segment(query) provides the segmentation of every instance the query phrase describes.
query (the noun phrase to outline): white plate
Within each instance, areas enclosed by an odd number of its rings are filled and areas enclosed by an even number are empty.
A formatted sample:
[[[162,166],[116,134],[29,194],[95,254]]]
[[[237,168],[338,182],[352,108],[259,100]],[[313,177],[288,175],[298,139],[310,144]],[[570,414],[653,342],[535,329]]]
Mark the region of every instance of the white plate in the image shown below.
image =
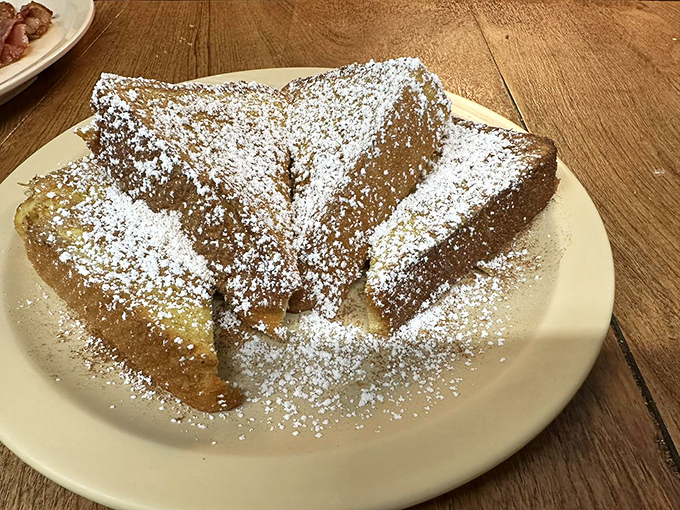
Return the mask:
[[[54,12],[53,22],[48,31],[40,38],[31,42],[24,54],[19,60],[4,67],[0,68],[0,104],[4,103],[20,92],[31,83],[31,79],[60,58],[74,46],[82,37],[88,29],[94,17],[94,5],[93,0],[46,0],[42,3]],[[10,1],[17,9],[28,1]]]
[[[212,423],[206,431],[180,430],[153,406],[148,408],[135,400],[110,411],[111,395],[98,381],[68,373],[75,360],[61,361],[55,353],[58,327],[55,318],[18,310],[41,283],[25,256],[23,245],[11,226],[14,210],[24,197],[18,184],[87,153],[80,139],[69,130],[38,150],[0,186],[0,440],[31,466],[69,489],[111,507],[135,509],[228,508],[320,508],[331,509],[404,507],[433,497],[462,484],[503,461],[532,439],[560,412],[582,384],[599,352],[610,321],[614,291],[613,263],[607,236],[593,203],[572,173],[560,162],[557,174],[561,180],[554,203],[540,216],[540,233],[560,253],[550,279],[552,287],[540,300],[520,293],[526,311],[518,338],[497,351],[488,351],[475,372],[468,372],[460,397],[443,400],[428,416],[392,421],[379,412],[364,430],[332,429],[321,438],[254,432],[244,441],[237,440],[238,431],[226,423]],[[315,69],[271,69],[206,78],[211,83],[242,78],[280,86],[296,76],[314,74]],[[451,95],[455,114],[509,128],[517,128],[511,122],[473,102]],[[212,446],[211,437],[221,434],[220,442]],[[506,363],[497,363],[500,355],[508,357]]]

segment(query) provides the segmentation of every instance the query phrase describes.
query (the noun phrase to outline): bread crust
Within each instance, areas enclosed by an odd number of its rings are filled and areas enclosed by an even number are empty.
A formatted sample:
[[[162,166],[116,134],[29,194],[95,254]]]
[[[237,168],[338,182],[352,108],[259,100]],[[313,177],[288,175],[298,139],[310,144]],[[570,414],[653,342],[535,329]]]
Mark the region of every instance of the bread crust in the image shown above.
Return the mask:
[[[450,231],[445,240],[438,243],[404,268],[387,288],[377,289],[368,282],[365,289],[372,333],[388,334],[411,319],[424,303],[436,300],[443,290],[466,275],[480,262],[494,257],[543,210],[557,189],[557,149],[550,139],[527,134],[512,133],[515,152],[537,155],[528,162],[517,183],[488,198],[482,206],[476,207],[460,226]],[[488,126],[475,125],[481,132],[502,134],[511,132]],[[474,124],[455,118],[453,122],[465,126]]]
[[[289,114],[292,133],[293,204],[299,235],[298,239],[299,265],[302,283],[289,302],[289,311],[296,312],[315,308],[328,317],[333,317],[352,283],[359,278],[368,258],[368,236],[374,227],[386,219],[402,198],[408,195],[430,170],[442,144],[442,128],[449,113],[449,104],[440,82],[417,60],[400,59],[381,63],[356,64],[311,77],[293,81],[282,90],[290,99],[292,111],[301,110],[300,115]],[[373,133],[356,133],[357,137],[366,136],[373,140],[350,165],[342,158],[326,172],[346,184],[337,186],[318,207],[318,215],[295,205],[303,201],[298,197],[314,184],[315,161],[319,161],[321,152],[334,150],[326,146],[326,140],[344,140],[345,147],[354,141],[347,132],[357,128],[352,125],[347,126],[347,111],[381,109],[388,110]],[[340,108],[320,108],[312,114],[317,122],[327,126],[330,132],[318,140],[307,134],[305,108],[315,108],[325,101],[339,101]],[[399,91],[396,96],[369,94],[360,87],[382,82]],[[343,94],[342,87],[357,87],[358,92],[345,104],[332,93]]]
[[[217,376],[217,357],[212,345],[212,336],[185,336],[180,344],[175,340],[183,335],[177,328],[162,328],[143,306],[132,307],[124,306],[133,296],[122,296],[119,289],[107,290],[100,285],[93,285],[91,280],[75,267],[74,259],[60,256],[70,245],[65,236],[68,230],[77,230],[81,224],[70,222],[63,232],[56,231],[50,220],[54,218],[55,211],[73,210],[80,201],[79,192],[74,188],[63,184],[58,171],[53,175],[38,177],[31,182],[28,199],[18,207],[15,217],[15,229],[24,242],[28,258],[38,274],[85,322],[92,334],[101,339],[132,367],[150,376],[153,382],[188,404],[202,411],[213,412],[231,409],[242,402],[241,392]],[[196,313],[207,321],[211,320],[211,301],[208,297]]]

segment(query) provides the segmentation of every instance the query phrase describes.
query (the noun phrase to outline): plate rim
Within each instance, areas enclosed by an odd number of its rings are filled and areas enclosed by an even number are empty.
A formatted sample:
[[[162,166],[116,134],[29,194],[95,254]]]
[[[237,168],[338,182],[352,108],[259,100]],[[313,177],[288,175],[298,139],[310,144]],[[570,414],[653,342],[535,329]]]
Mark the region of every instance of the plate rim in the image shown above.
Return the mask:
[[[494,467],[512,455],[540,433],[562,410],[581,386],[596,360],[609,327],[609,318],[613,309],[614,289],[614,272],[611,248],[601,219],[585,190],[564,164],[560,160],[560,169],[564,176],[585,195],[597,218],[597,226],[604,237],[600,239],[606,247],[605,253],[601,253],[604,268],[609,274],[607,299],[602,309],[608,309],[606,321],[601,321],[597,339],[589,343],[590,350],[580,364],[578,372],[571,380],[570,387],[563,392],[558,402],[553,402],[547,410],[510,445],[500,449],[492,462],[468,471],[464,476],[439,475],[435,483],[421,483],[419,491],[412,488],[390,497],[353,502],[353,507],[386,508],[414,504],[429,499],[461,485]],[[106,492],[63,474],[64,470],[55,468],[54,460],[36,455],[35,447],[23,445],[9,437],[0,419],[0,440],[23,460],[44,475],[65,487],[88,498],[109,506],[124,508],[158,508],[148,501],[142,502],[132,499],[125,494]],[[297,73],[312,74],[321,72],[326,68],[272,68],[217,75],[200,79],[210,81],[230,79],[254,79],[271,73],[284,75]],[[493,123],[515,129],[523,129],[493,111],[460,96],[450,95],[460,107],[472,112],[480,112]],[[10,180],[11,176],[31,168],[38,155],[50,150],[60,138],[73,134],[70,128],[44,146],[25,161],[0,184],[0,194],[4,194],[14,182]],[[333,468],[336,474],[351,468],[351,457],[339,460],[339,466]],[[328,507],[344,508],[348,500],[339,499],[330,502]],[[77,408],[74,403],[59,403],[75,412]],[[0,326],[4,326],[5,314],[0,314]],[[49,387],[43,380],[37,389]],[[171,459],[175,456],[172,452],[166,452]],[[240,459],[246,465],[250,467],[248,460]],[[113,433],[112,426],[108,423],[108,431]],[[140,438],[132,438],[132,442],[139,442]],[[159,503],[162,507],[168,501]],[[5,304],[0,296],[0,303]],[[4,403],[0,402],[0,410]],[[107,429],[106,423],[102,428]]]
[[[89,29],[93,21],[95,11],[94,0],[66,0],[66,4],[70,3],[80,5],[84,9],[76,11],[83,16],[75,19],[73,27],[76,31],[70,38],[65,37],[54,46],[47,51],[45,55],[41,57],[30,65],[4,81],[0,83],[0,102],[3,100],[2,96],[7,96],[7,100],[13,98],[12,92],[19,87],[33,78],[38,74],[50,66],[62,57],[76,45]]]

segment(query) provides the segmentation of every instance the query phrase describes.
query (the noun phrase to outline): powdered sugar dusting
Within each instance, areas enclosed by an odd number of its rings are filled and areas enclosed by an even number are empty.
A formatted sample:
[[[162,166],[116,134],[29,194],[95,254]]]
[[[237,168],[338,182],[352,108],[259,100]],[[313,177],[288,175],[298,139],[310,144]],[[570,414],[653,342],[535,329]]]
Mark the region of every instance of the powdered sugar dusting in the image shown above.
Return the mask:
[[[325,73],[322,78],[302,79],[293,82],[287,86],[292,102],[289,108],[288,126],[290,133],[290,143],[292,162],[291,171],[296,189],[293,204],[295,220],[299,230],[298,243],[302,243],[307,229],[311,228],[332,201],[337,191],[351,182],[350,171],[361,156],[377,157],[375,142],[381,135],[387,120],[407,86],[417,93],[417,83],[412,74],[421,69],[422,65],[418,59],[405,58],[383,62],[370,61],[366,64],[355,64]]]
[[[427,71],[418,59],[404,58],[389,61],[350,65],[318,76],[294,81],[284,89],[291,101],[288,118],[292,164],[294,221],[296,230],[295,247],[299,253],[302,282],[302,299],[308,310],[310,301],[327,317],[334,316],[348,287],[359,275],[365,261],[368,237],[373,227],[387,217],[394,203],[407,194],[427,170],[441,143],[441,128],[449,114],[449,103],[439,79]],[[401,144],[412,149],[397,160],[390,160],[390,154],[399,148]],[[409,103],[409,109],[404,112],[403,105]]]
[[[331,321],[315,311],[288,318],[287,325],[289,333],[285,343],[276,342],[251,330],[240,331],[238,340],[227,348],[228,357],[234,360],[235,377],[248,396],[241,412],[258,414],[255,409],[264,410],[265,424],[271,430],[305,431],[316,435],[335,425],[352,423],[354,428],[363,428],[363,423],[377,412],[386,413],[395,421],[406,415],[427,414],[436,403],[448,397],[457,397],[459,378],[450,376],[450,372],[461,365],[471,366],[477,354],[493,346],[502,346],[512,327],[506,306],[509,294],[527,281],[527,275],[541,266],[525,249],[505,253],[482,265],[482,269],[446,291],[443,298],[425,309],[388,338],[375,336],[367,332],[360,316],[346,315]],[[238,321],[232,313],[222,312],[220,326],[233,329]]]
[[[85,337],[86,364],[94,376],[119,374],[120,384],[131,387],[130,400],[158,401],[161,413],[172,407],[172,424],[190,424],[201,430],[218,421],[238,424],[240,442],[255,430],[286,431],[296,438],[304,432],[321,439],[325,431],[336,426],[363,429],[375,413],[385,414],[394,422],[428,413],[438,401],[459,396],[460,366],[472,367],[475,357],[488,348],[505,345],[513,326],[508,296],[530,284],[541,264],[520,242],[455,285],[444,285],[417,315],[387,338],[368,333],[362,279],[353,297],[340,307],[343,287],[324,268],[340,268],[350,282],[361,274],[361,265],[349,268],[335,242],[327,252],[314,246],[314,230],[328,236],[329,225],[319,220],[337,192],[353,180],[350,170],[362,156],[378,157],[383,125],[404,87],[412,87],[418,98],[415,110],[425,109],[428,98],[422,78],[400,83],[403,74],[423,67],[416,59],[366,64],[367,70],[382,77],[325,90],[330,106],[338,110],[338,124],[329,123],[316,102],[291,107],[292,151],[306,167],[293,171],[297,194],[293,206],[299,229],[293,234],[287,182],[281,175],[287,157],[283,129],[284,110],[276,106],[264,116],[279,123],[275,128],[225,98],[234,90],[228,87],[175,86],[105,75],[93,95],[99,114],[88,136],[98,138],[100,162],[107,161],[109,175],[99,175],[94,158],[87,158],[36,182],[38,193],[43,182],[56,183],[58,191],[44,195],[61,202],[43,236],[65,235],[57,258],[72,265],[81,277],[115,295],[113,306],[144,307],[160,329],[178,312],[210,308],[216,272],[228,279],[227,309],[219,308],[215,325],[225,377],[238,383],[247,397],[244,406],[228,413],[206,414],[190,408],[151,385],[150,378],[132,370],[95,337]],[[516,157],[522,141],[505,132],[501,135],[469,123],[453,123],[449,129],[442,165],[372,236],[373,247],[383,257],[367,276],[388,285],[386,274],[437,244],[477,207],[500,190],[514,186],[531,153]],[[268,328],[262,321],[249,321],[251,308],[271,305],[269,292],[290,292],[298,283],[293,242],[311,269],[303,276],[321,304],[312,312],[288,316],[277,330],[283,342],[258,332]],[[342,198],[350,208],[362,209],[377,197],[362,189],[360,197]],[[171,186],[179,166],[192,189],[189,199]],[[135,182],[124,182],[125,194],[117,186],[116,168],[130,164]],[[179,203],[179,208],[156,207],[152,196],[167,185],[171,193],[163,199]],[[373,225],[354,232],[348,243],[367,246]],[[186,326],[210,336],[214,321],[192,319]],[[350,115],[343,115],[349,102],[368,91],[369,99]],[[428,155],[408,170],[423,176],[431,162]],[[230,224],[227,239],[211,235],[218,230],[223,236],[225,219],[241,214],[235,226]],[[84,325],[77,319],[59,322],[63,331],[79,331]],[[133,133],[129,149],[133,155],[117,152],[125,133]],[[227,249],[233,255],[228,261],[209,256]],[[239,90],[262,92],[257,85],[237,84]],[[167,140],[160,134],[178,131],[180,140]],[[299,141],[311,131],[312,150]],[[334,80],[346,79],[339,69]]]
[[[441,159],[432,174],[418,187],[417,191],[404,199],[397,207],[389,219],[377,227],[370,241],[371,267],[367,276],[369,286],[376,292],[386,291],[399,279],[400,273],[416,262],[422,255],[448,238],[491,198],[503,191],[515,188],[541,154],[531,151],[525,135],[506,130],[489,130],[488,126],[458,120],[448,124],[446,141]]]
[[[286,343],[278,342],[242,325],[234,313],[222,312],[217,322],[219,331],[227,333],[228,344],[218,346],[219,356],[226,361],[229,378],[236,381],[247,395],[246,403],[232,411],[210,414],[190,408],[162,390],[149,384],[148,378],[130,368],[84,330],[83,322],[64,312],[57,313],[58,327],[69,351],[74,352],[73,340],[78,340],[78,356],[72,359],[90,369],[94,386],[106,388],[105,397],[98,400],[111,413],[130,413],[140,419],[139,406],[152,407],[155,423],[160,419],[177,430],[195,434],[206,431],[201,437],[215,447],[225,442],[246,441],[267,432],[286,434],[291,438],[322,439],[332,429],[381,432],[385,422],[374,418],[381,417],[394,422],[419,419],[433,412],[441,402],[456,398],[470,390],[464,381],[478,366],[480,359],[511,360],[503,347],[518,336],[514,296],[528,296],[543,280],[546,250],[536,248],[535,234],[529,233],[515,242],[511,250],[480,266],[478,271],[449,289],[441,299],[424,310],[387,339],[373,336],[366,332],[360,299],[364,292],[360,285],[350,294],[350,303],[333,322],[314,312],[288,316],[285,325],[289,333]],[[39,289],[19,306],[27,308],[27,316],[48,315],[34,309],[46,303],[58,304]],[[54,370],[55,380],[63,380],[65,364]],[[498,348],[499,354],[485,351]]]
[[[111,306],[120,306],[131,310],[142,308],[160,330],[171,324],[199,331],[201,336],[210,335],[212,325],[209,320],[199,321],[200,315],[192,312],[197,308],[202,310],[211,303],[214,281],[205,259],[194,251],[191,242],[181,229],[176,212],[153,212],[143,201],[134,201],[122,192],[101,172],[89,157],[34,181],[36,195],[44,192],[47,198],[55,201],[51,214],[42,216],[46,223],[38,230],[38,235],[46,238],[46,242],[55,246],[57,257],[63,262],[68,262],[85,282],[86,286],[98,286],[114,297]],[[165,301],[159,301],[159,296],[165,296]]]
[[[260,326],[260,321],[268,321],[261,314],[278,308],[282,317],[288,297],[299,282],[295,255],[293,251],[285,119],[285,98],[275,89],[262,85],[237,82],[220,85],[185,84],[173,85],[140,78],[136,79],[104,74],[95,88],[92,99],[98,142],[92,145],[100,162],[132,198],[143,198],[155,210],[177,210],[184,229],[192,240],[195,250],[205,256],[216,277],[217,287],[229,300],[233,309],[251,325]]]

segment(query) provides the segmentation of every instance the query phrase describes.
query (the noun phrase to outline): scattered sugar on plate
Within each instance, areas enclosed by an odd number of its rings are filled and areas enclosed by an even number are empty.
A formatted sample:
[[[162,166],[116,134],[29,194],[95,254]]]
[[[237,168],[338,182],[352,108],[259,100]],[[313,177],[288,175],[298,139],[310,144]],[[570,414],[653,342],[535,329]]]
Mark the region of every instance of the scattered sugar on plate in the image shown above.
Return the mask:
[[[90,371],[94,384],[104,388],[104,406],[111,414],[122,413],[121,409],[153,402],[153,412],[183,432],[211,430],[224,422],[237,426],[242,442],[252,433],[284,433],[290,438],[308,437],[322,441],[333,428],[380,433],[383,429],[371,418],[378,417],[396,422],[426,418],[442,400],[453,401],[466,391],[462,375],[471,373],[489,350],[500,348],[512,340],[513,293],[531,291],[532,286],[545,285],[543,265],[552,258],[541,248],[536,248],[537,236],[530,231],[521,235],[505,253],[486,263],[481,263],[471,275],[449,289],[436,303],[427,303],[420,313],[388,338],[371,335],[364,329],[363,282],[356,284],[337,318],[330,320],[318,313],[289,314],[284,322],[285,342],[275,341],[257,331],[244,327],[233,314],[221,312],[217,319],[221,338],[226,331],[229,344],[218,338],[217,347],[229,380],[237,382],[247,396],[244,405],[229,412],[209,414],[190,408],[164,391],[153,387],[148,377],[131,369],[99,340],[90,336],[83,323],[72,315],[52,291],[37,284],[34,292],[22,296],[16,306],[35,316],[34,306],[46,306],[45,321],[57,320],[58,340],[76,353],[78,362]],[[108,396],[114,387],[126,389],[132,397],[125,402]],[[539,244],[554,245],[550,232],[541,232]],[[55,380],[63,378],[61,371]]]
[[[88,333],[84,324],[65,309],[57,313],[60,341],[76,344],[77,357],[103,388],[128,388],[131,405],[145,401],[154,403],[154,412],[166,416],[169,423],[186,431],[207,431],[221,422],[237,423],[239,441],[245,441],[253,431],[277,433],[282,431],[292,438],[308,437],[323,441],[325,432],[336,427],[355,431],[372,430],[377,433],[381,430],[370,419],[381,415],[392,421],[425,418],[442,400],[459,398],[462,380],[460,368],[471,371],[489,348],[501,348],[513,325],[509,319],[508,296],[529,285],[541,269],[543,261],[523,246],[523,235],[510,250],[488,262],[479,264],[479,269],[449,290],[442,298],[428,306],[388,338],[371,335],[362,327],[361,283],[357,284],[338,318],[330,320],[315,312],[288,315],[285,323],[287,334],[285,342],[276,341],[252,329],[245,328],[233,314],[222,310],[218,315],[219,330],[228,336],[218,335],[217,348],[221,358],[225,359],[231,380],[236,380],[246,396],[245,404],[231,411],[211,414],[195,410],[164,391],[153,386],[147,376],[130,368],[99,340]],[[119,412],[121,401],[104,401],[112,413]]]

